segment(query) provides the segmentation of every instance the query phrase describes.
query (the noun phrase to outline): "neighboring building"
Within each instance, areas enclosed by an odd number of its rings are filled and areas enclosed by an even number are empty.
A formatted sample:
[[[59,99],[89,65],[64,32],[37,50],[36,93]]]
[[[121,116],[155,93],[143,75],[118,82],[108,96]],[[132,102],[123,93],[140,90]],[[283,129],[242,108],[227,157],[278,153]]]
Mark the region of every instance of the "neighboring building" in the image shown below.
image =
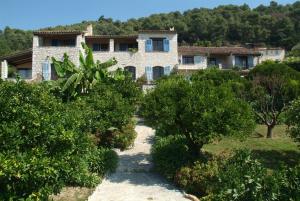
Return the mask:
[[[64,53],[68,54],[72,62],[79,66],[79,54],[83,51],[81,43],[86,43],[89,47],[93,49],[94,59],[103,62],[115,57],[118,62],[117,66],[113,66],[110,70],[114,70],[119,67],[127,70],[132,73],[134,80],[144,75],[149,82],[157,79],[164,75],[169,75],[174,69],[180,72],[192,72],[196,70],[205,69],[211,66],[219,66],[220,69],[229,69],[233,67],[240,67],[244,69],[249,69],[266,60],[275,60],[282,61],[285,55],[285,51],[280,48],[271,48],[273,49],[261,48],[229,47],[198,47],[192,46],[178,47],[177,33],[172,30],[147,30],[141,31],[136,35],[93,35],[93,29],[90,24],[85,32],[75,31],[40,31],[34,32],[32,49],[5,57],[0,58],[1,64],[1,72],[2,78],[7,79],[7,66],[10,65],[15,67],[17,71],[23,79],[34,80],[52,80],[57,78],[51,59],[53,57],[59,60],[63,58]]]

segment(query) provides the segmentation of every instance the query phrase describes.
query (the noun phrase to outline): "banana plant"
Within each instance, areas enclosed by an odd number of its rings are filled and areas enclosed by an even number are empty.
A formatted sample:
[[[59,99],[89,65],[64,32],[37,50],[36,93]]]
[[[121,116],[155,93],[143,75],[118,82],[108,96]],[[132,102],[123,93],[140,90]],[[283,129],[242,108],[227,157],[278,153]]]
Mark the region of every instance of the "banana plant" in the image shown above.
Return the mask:
[[[94,87],[97,83],[102,82],[110,78],[115,79],[122,79],[121,73],[112,73],[108,72],[108,68],[117,64],[115,57],[103,63],[99,61],[94,62],[93,54],[92,50],[85,44],[81,43],[84,50],[84,54],[80,51],[79,62],[79,66],[77,66],[70,60],[68,55],[65,53],[61,62],[52,57],[52,61],[54,65],[56,71],[59,78],[59,82],[62,83],[61,91],[64,92],[68,91],[72,95],[70,96],[75,96],[81,93],[86,93]]]

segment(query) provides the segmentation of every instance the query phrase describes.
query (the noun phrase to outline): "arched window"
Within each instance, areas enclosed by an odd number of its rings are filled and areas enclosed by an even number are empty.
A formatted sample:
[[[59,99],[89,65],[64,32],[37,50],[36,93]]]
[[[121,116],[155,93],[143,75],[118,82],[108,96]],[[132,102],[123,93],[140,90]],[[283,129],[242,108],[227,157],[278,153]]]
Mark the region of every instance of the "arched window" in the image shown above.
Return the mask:
[[[124,69],[124,70],[129,72],[130,73],[131,73],[133,81],[134,80],[136,80],[136,67],[132,66],[126,66]]]
[[[153,80],[157,80],[158,79],[164,75],[164,68],[160,66],[157,66],[153,67]]]

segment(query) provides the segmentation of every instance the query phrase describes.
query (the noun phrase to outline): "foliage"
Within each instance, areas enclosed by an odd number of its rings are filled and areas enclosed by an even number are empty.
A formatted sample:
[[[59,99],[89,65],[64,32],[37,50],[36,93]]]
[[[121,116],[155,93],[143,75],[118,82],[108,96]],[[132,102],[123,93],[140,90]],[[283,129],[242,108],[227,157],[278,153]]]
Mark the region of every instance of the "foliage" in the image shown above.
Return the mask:
[[[111,78],[106,81],[106,85],[111,85],[116,91],[122,95],[122,97],[132,105],[137,105],[140,103],[142,96],[142,91],[138,84],[132,80],[131,75],[126,72],[127,71],[122,71],[125,75],[124,79],[115,79]]]
[[[299,189],[300,185],[299,173],[300,169],[299,166],[292,168],[288,168],[284,167],[281,171],[276,172],[270,175],[264,167],[257,161],[253,159],[249,151],[238,151],[234,156],[229,159],[220,167],[217,175],[218,179],[218,182],[211,183],[213,190],[211,194],[205,200],[225,200],[223,201],[235,200],[239,201],[246,200],[252,201],[263,200],[290,200],[297,201],[300,197]]]
[[[176,135],[174,136],[170,135],[172,136],[162,137],[156,137],[154,145],[153,144],[151,152],[153,160],[153,161],[155,165],[155,170],[167,178],[173,180],[177,170],[188,163],[190,161],[192,161],[191,155],[189,154],[188,149],[186,145],[186,139],[182,136]]]
[[[175,179],[175,183],[185,190],[186,192],[195,194],[196,195],[202,197],[207,195],[211,193],[213,189],[213,187],[211,184],[219,182],[217,177],[219,169],[220,163],[220,161],[216,159],[213,159],[205,163],[198,161],[197,161],[191,166],[182,167],[179,171],[177,171]]]
[[[95,62],[93,58],[93,54],[92,50],[83,43],[82,46],[85,51],[85,57],[80,51],[80,58],[79,56],[80,65],[76,66],[72,61],[70,61],[69,57],[65,52],[63,61],[57,61],[53,56],[52,58],[57,74],[61,80],[62,84],[61,91],[63,92],[67,92],[68,96],[75,96],[82,93],[84,94],[89,92],[97,83],[105,81],[109,76],[108,68],[116,64],[118,62],[114,58],[107,61],[101,64],[100,61]],[[118,79],[118,77],[115,78]]]
[[[107,173],[113,173],[117,167],[118,161],[118,157],[116,153],[112,150],[106,148],[100,147],[101,148],[97,149],[92,153],[91,154],[88,160],[89,166],[89,170],[103,176]]]
[[[254,128],[253,116],[250,107],[245,102],[240,99],[236,98],[231,89],[226,84],[217,86],[208,81],[194,81],[190,82],[180,77],[174,77],[160,81],[154,91],[146,95],[145,100],[141,107],[141,113],[145,118],[154,128],[158,130],[158,134],[163,135],[172,135],[176,134],[185,135],[190,152],[194,155],[198,155],[203,145],[209,143],[213,140],[221,137],[231,135],[244,136],[250,134]]]
[[[82,116],[76,115],[76,111],[70,112],[69,108],[58,99],[49,93],[49,90],[42,85],[32,84],[27,84],[23,82],[11,83],[13,82],[2,82],[0,86],[0,104],[1,108],[0,115],[0,188],[0,200],[19,199],[46,200],[49,194],[58,193],[61,188],[66,185],[75,185],[91,187],[99,183],[101,175],[95,174],[99,172],[103,173],[107,170],[111,170],[114,166],[109,164],[107,158],[114,154],[104,153],[103,169],[94,163],[90,168],[89,160],[98,156],[92,156],[92,154],[100,154],[89,135],[83,133],[77,123]]]
[[[266,168],[258,161],[254,159],[252,153],[247,150],[237,150],[233,155],[228,158],[228,156],[215,158],[213,158],[206,163],[200,162],[196,162],[190,166],[182,167],[177,173],[175,182],[187,191],[201,197],[201,200],[214,201],[220,200],[229,201],[234,200],[239,201],[250,200],[248,201],[269,200],[291,200],[295,201],[299,199],[300,194],[299,190],[300,184],[300,179],[299,175],[300,167],[296,166],[291,168],[283,167],[279,170],[274,172],[268,172]]]
[[[251,83],[248,95],[248,101],[251,103],[256,115],[264,125],[265,124],[268,128],[267,138],[272,138],[272,131],[275,126],[279,123],[280,117],[285,110],[288,104],[299,95],[300,85],[300,74],[296,71],[289,67],[284,64],[272,62],[266,62],[260,65],[259,65],[249,73],[249,78]]]
[[[73,115],[73,117],[79,116],[77,123],[82,132],[87,132],[93,134],[94,142],[98,145],[113,148],[125,149],[132,145],[136,135],[132,120],[131,120],[135,110],[135,106],[129,100],[122,97],[122,94],[118,93],[113,86],[105,84],[97,84],[90,93],[80,97],[73,101],[66,104],[68,112]]]
[[[288,130],[291,136],[296,142],[300,143],[300,98],[299,98],[293,102],[289,108],[287,114],[287,123],[289,126]]]
[[[114,130],[112,133],[111,142],[108,144],[110,144],[114,147],[118,148],[122,151],[126,149],[127,149],[134,144],[134,141],[137,136],[137,134],[134,129],[135,128],[135,124],[132,122],[124,126],[120,129],[118,130]]]
[[[50,27],[43,29],[46,30],[85,30],[88,24],[93,24],[95,34],[107,35],[136,34],[139,30],[156,29],[160,30],[172,28],[173,26],[178,33],[180,44],[190,44],[210,46],[216,46],[233,44],[258,43],[269,46],[278,46],[290,49],[300,41],[299,24],[299,12],[300,4],[298,0],[292,4],[280,5],[273,1],[268,6],[262,5],[252,9],[246,4],[238,6],[232,5],[222,5],[212,9],[204,8],[197,8],[186,11],[182,13],[178,11],[169,13],[155,14],[149,16],[136,19],[130,19],[124,22],[101,16],[98,21],[84,21],[73,25]],[[32,34],[31,31],[25,31],[7,28],[0,32],[0,56],[9,53],[13,51],[25,49],[31,47]]]

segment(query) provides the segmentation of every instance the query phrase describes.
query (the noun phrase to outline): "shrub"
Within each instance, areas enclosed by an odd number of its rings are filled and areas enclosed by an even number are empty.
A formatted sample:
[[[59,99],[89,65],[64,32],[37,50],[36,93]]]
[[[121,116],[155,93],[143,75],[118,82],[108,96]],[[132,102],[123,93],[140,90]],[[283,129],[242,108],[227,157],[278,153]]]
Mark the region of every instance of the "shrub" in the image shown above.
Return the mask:
[[[155,167],[154,165],[155,170],[163,175],[168,179],[173,180],[177,170],[191,161],[192,161],[191,155],[189,154],[188,149],[186,145],[186,139],[182,136],[168,136],[166,137],[156,137],[155,142],[152,148],[151,152],[153,160]]]
[[[171,77],[171,78],[160,81],[154,91],[146,95],[144,102],[141,107],[141,113],[149,124],[159,131],[157,133],[163,135],[178,134],[186,136],[186,144],[193,155],[197,156],[201,155],[201,148],[206,144],[217,138],[230,135],[246,136],[252,132],[254,128],[254,122],[252,112],[250,106],[245,102],[235,97],[230,87],[226,85],[216,86],[208,81],[200,81],[190,82],[180,77]]]
[[[109,81],[105,84],[109,86],[110,86],[114,89],[119,93],[121,94],[123,98],[127,101],[133,106],[134,106],[140,102],[142,97],[142,91],[140,87],[137,83],[133,81],[130,75],[125,76],[125,79],[120,80],[112,79],[108,80]]]
[[[238,152],[224,163],[219,169],[217,176],[218,180],[210,184],[213,190],[211,194],[207,196],[204,200],[220,200],[229,201],[233,200],[242,201],[247,200],[251,201],[264,200],[290,200],[294,201],[299,200],[300,196],[299,188],[300,186],[299,167],[289,168],[283,167],[280,171],[273,173],[268,173],[267,169],[263,167],[261,163],[253,159],[251,153],[248,151],[243,150]]]
[[[118,161],[118,157],[115,151],[105,148],[100,147],[100,148],[94,150],[94,151],[91,155],[88,160],[89,166],[90,171],[98,174],[104,176],[104,174],[109,173],[113,173],[117,167]]]
[[[124,126],[119,130],[117,130],[114,132],[113,133],[114,139],[113,137],[114,141],[112,144],[115,145],[112,147],[116,147],[122,150],[122,151],[128,148],[134,144],[134,141],[137,136],[137,134],[134,128],[135,128],[135,126],[133,122],[130,123]]]
[[[289,125],[288,131],[291,136],[296,142],[300,143],[300,98],[299,98],[293,102],[289,108],[287,112],[287,120],[286,120],[288,125]]]
[[[70,108],[65,108],[65,104],[51,95],[47,89],[41,85],[29,84],[22,82],[13,83],[9,82],[4,82],[0,84],[0,154],[0,200],[7,200],[11,199],[16,200],[24,198],[28,198],[36,200],[42,199],[46,200],[49,194],[58,192],[63,186],[67,185],[94,186],[100,181],[100,177],[96,173],[90,172],[95,170],[96,165],[89,167],[88,161],[96,148],[89,136],[81,131],[77,124],[81,118],[75,111],[71,112]],[[101,171],[103,172],[111,168],[106,168],[108,161],[103,161],[105,168]],[[97,173],[102,168],[98,166]]]
[[[189,193],[202,197],[207,195],[211,193],[213,189],[213,188],[212,184],[217,182],[218,180],[217,176],[218,174],[220,162],[219,160],[212,159],[206,163],[202,161],[202,162],[198,161],[196,162],[191,166],[186,167],[182,167],[177,173],[175,179],[175,183]]]

